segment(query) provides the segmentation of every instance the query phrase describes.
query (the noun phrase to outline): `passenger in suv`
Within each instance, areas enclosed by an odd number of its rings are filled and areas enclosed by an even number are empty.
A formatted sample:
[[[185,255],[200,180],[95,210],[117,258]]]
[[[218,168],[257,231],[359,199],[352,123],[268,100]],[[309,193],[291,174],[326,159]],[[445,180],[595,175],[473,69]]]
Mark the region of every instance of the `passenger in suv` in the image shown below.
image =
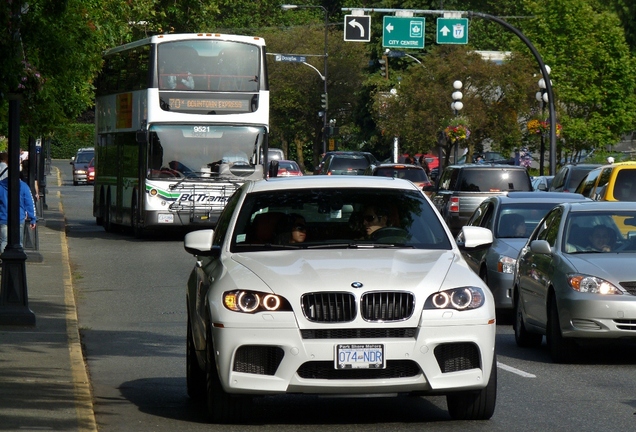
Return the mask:
[[[464,164],[460,165],[452,165],[445,168],[436,186],[425,187],[424,191],[430,192],[432,200],[446,222],[453,235],[457,236],[462,227],[467,223],[474,211],[487,197],[506,194],[511,191],[525,191],[529,192],[533,190],[530,177],[526,169],[520,166],[496,164]]]
[[[80,183],[88,183],[88,174],[90,161],[94,159],[94,148],[80,148],[75,155],[71,160],[70,164],[73,165],[73,185],[77,185]]]

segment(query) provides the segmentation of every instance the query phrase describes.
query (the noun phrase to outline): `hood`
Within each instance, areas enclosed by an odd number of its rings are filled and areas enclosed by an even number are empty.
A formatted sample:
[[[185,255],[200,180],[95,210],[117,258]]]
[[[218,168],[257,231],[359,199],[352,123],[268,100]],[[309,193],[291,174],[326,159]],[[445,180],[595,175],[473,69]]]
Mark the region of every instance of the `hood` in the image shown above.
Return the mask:
[[[496,240],[496,244],[493,248],[499,253],[516,259],[521,249],[526,243],[528,239],[526,238],[500,238]]]
[[[360,291],[381,290],[388,288],[420,293],[422,289],[436,291],[443,286],[451,265],[460,258],[455,252],[448,250],[419,250],[409,249],[389,250],[385,249],[365,250],[350,249],[338,251],[330,250],[304,250],[265,252],[253,252],[233,255],[233,261],[254,274],[273,292],[291,298],[306,292],[335,291],[351,291],[353,282],[361,283]],[[461,259],[463,271],[470,272]],[[266,288],[251,287],[262,290]]]
[[[617,285],[621,282],[628,281],[636,281],[636,269],[633,265],[636,260],[636,253],[580,253],[568,255],[568,259],[572,267],[582,274],[587,274],[602,278],[611,282]]]

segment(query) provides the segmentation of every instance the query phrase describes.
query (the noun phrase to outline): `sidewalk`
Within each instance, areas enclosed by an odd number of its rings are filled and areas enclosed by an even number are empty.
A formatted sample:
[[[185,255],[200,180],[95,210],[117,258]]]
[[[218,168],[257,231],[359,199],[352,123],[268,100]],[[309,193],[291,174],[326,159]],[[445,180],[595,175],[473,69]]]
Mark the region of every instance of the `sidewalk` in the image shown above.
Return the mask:
[[[32,431],[36,430],[75,431],[97,431],[87,373],[82,356],[65,231],[65,223],[59,188],[61,181],[59,175],[54,172],[49,177],[46,199],[48,208],[38,226],[39,251],[43,262],[26,261],[26,274],[29,308],[35,315],[35,327],[0,326],[0,430]]]

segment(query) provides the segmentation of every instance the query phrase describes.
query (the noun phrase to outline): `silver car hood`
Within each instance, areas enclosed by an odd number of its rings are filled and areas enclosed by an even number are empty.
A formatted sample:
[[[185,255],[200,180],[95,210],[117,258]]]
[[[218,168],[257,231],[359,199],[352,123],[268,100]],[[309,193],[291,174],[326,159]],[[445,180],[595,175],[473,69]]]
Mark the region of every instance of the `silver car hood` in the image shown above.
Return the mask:
[[[496,241],[496,247],[493,248],[499,253],[505,255],[512,257],[516,259],[519,252],[527,242],[527,238],[498,238]]]
[[[469,283],[472,279],[466,276],[472,274],[461,257],[453,251],[448,250],[386,249],[364,250],[357,249],[337,250],[326,250],[304,250],[255,252],[234,254],[232,259],[262,280],[271,291],[291,298],[306,292],[333,291],[351,291],[355,282],[363,285],[354,289],[371,290],[396,289],[417,292],[424,290],[436,291],[444,286],[444,282],[456,284]],[[454,271],[449,275],[449,269],[453,263],[459,264],[460,271]],[[249,287],[253,289],[262,290],[266,287]]]
[[[579,253],[566,255],[573,269],[582,274],[587,274],[602,278],[612,282],[623,281],[631,281],[636,280],[636,272],[632,266],[636,259],[636,253]]]

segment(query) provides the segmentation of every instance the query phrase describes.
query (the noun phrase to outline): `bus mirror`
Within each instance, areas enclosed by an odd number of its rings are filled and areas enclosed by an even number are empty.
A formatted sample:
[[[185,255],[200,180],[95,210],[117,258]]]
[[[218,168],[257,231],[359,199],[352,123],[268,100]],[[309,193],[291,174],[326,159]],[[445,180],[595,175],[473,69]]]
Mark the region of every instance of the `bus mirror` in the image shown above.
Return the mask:
[[[278,160],[272,160],[269,164],[269,176],[270,178],[275,177],[277,177],[279,164]]]
[[[136,131],[136,139],[137,143],[141,144],[145,144],[147,142],[147,138],[146,131],[142,129]]]

